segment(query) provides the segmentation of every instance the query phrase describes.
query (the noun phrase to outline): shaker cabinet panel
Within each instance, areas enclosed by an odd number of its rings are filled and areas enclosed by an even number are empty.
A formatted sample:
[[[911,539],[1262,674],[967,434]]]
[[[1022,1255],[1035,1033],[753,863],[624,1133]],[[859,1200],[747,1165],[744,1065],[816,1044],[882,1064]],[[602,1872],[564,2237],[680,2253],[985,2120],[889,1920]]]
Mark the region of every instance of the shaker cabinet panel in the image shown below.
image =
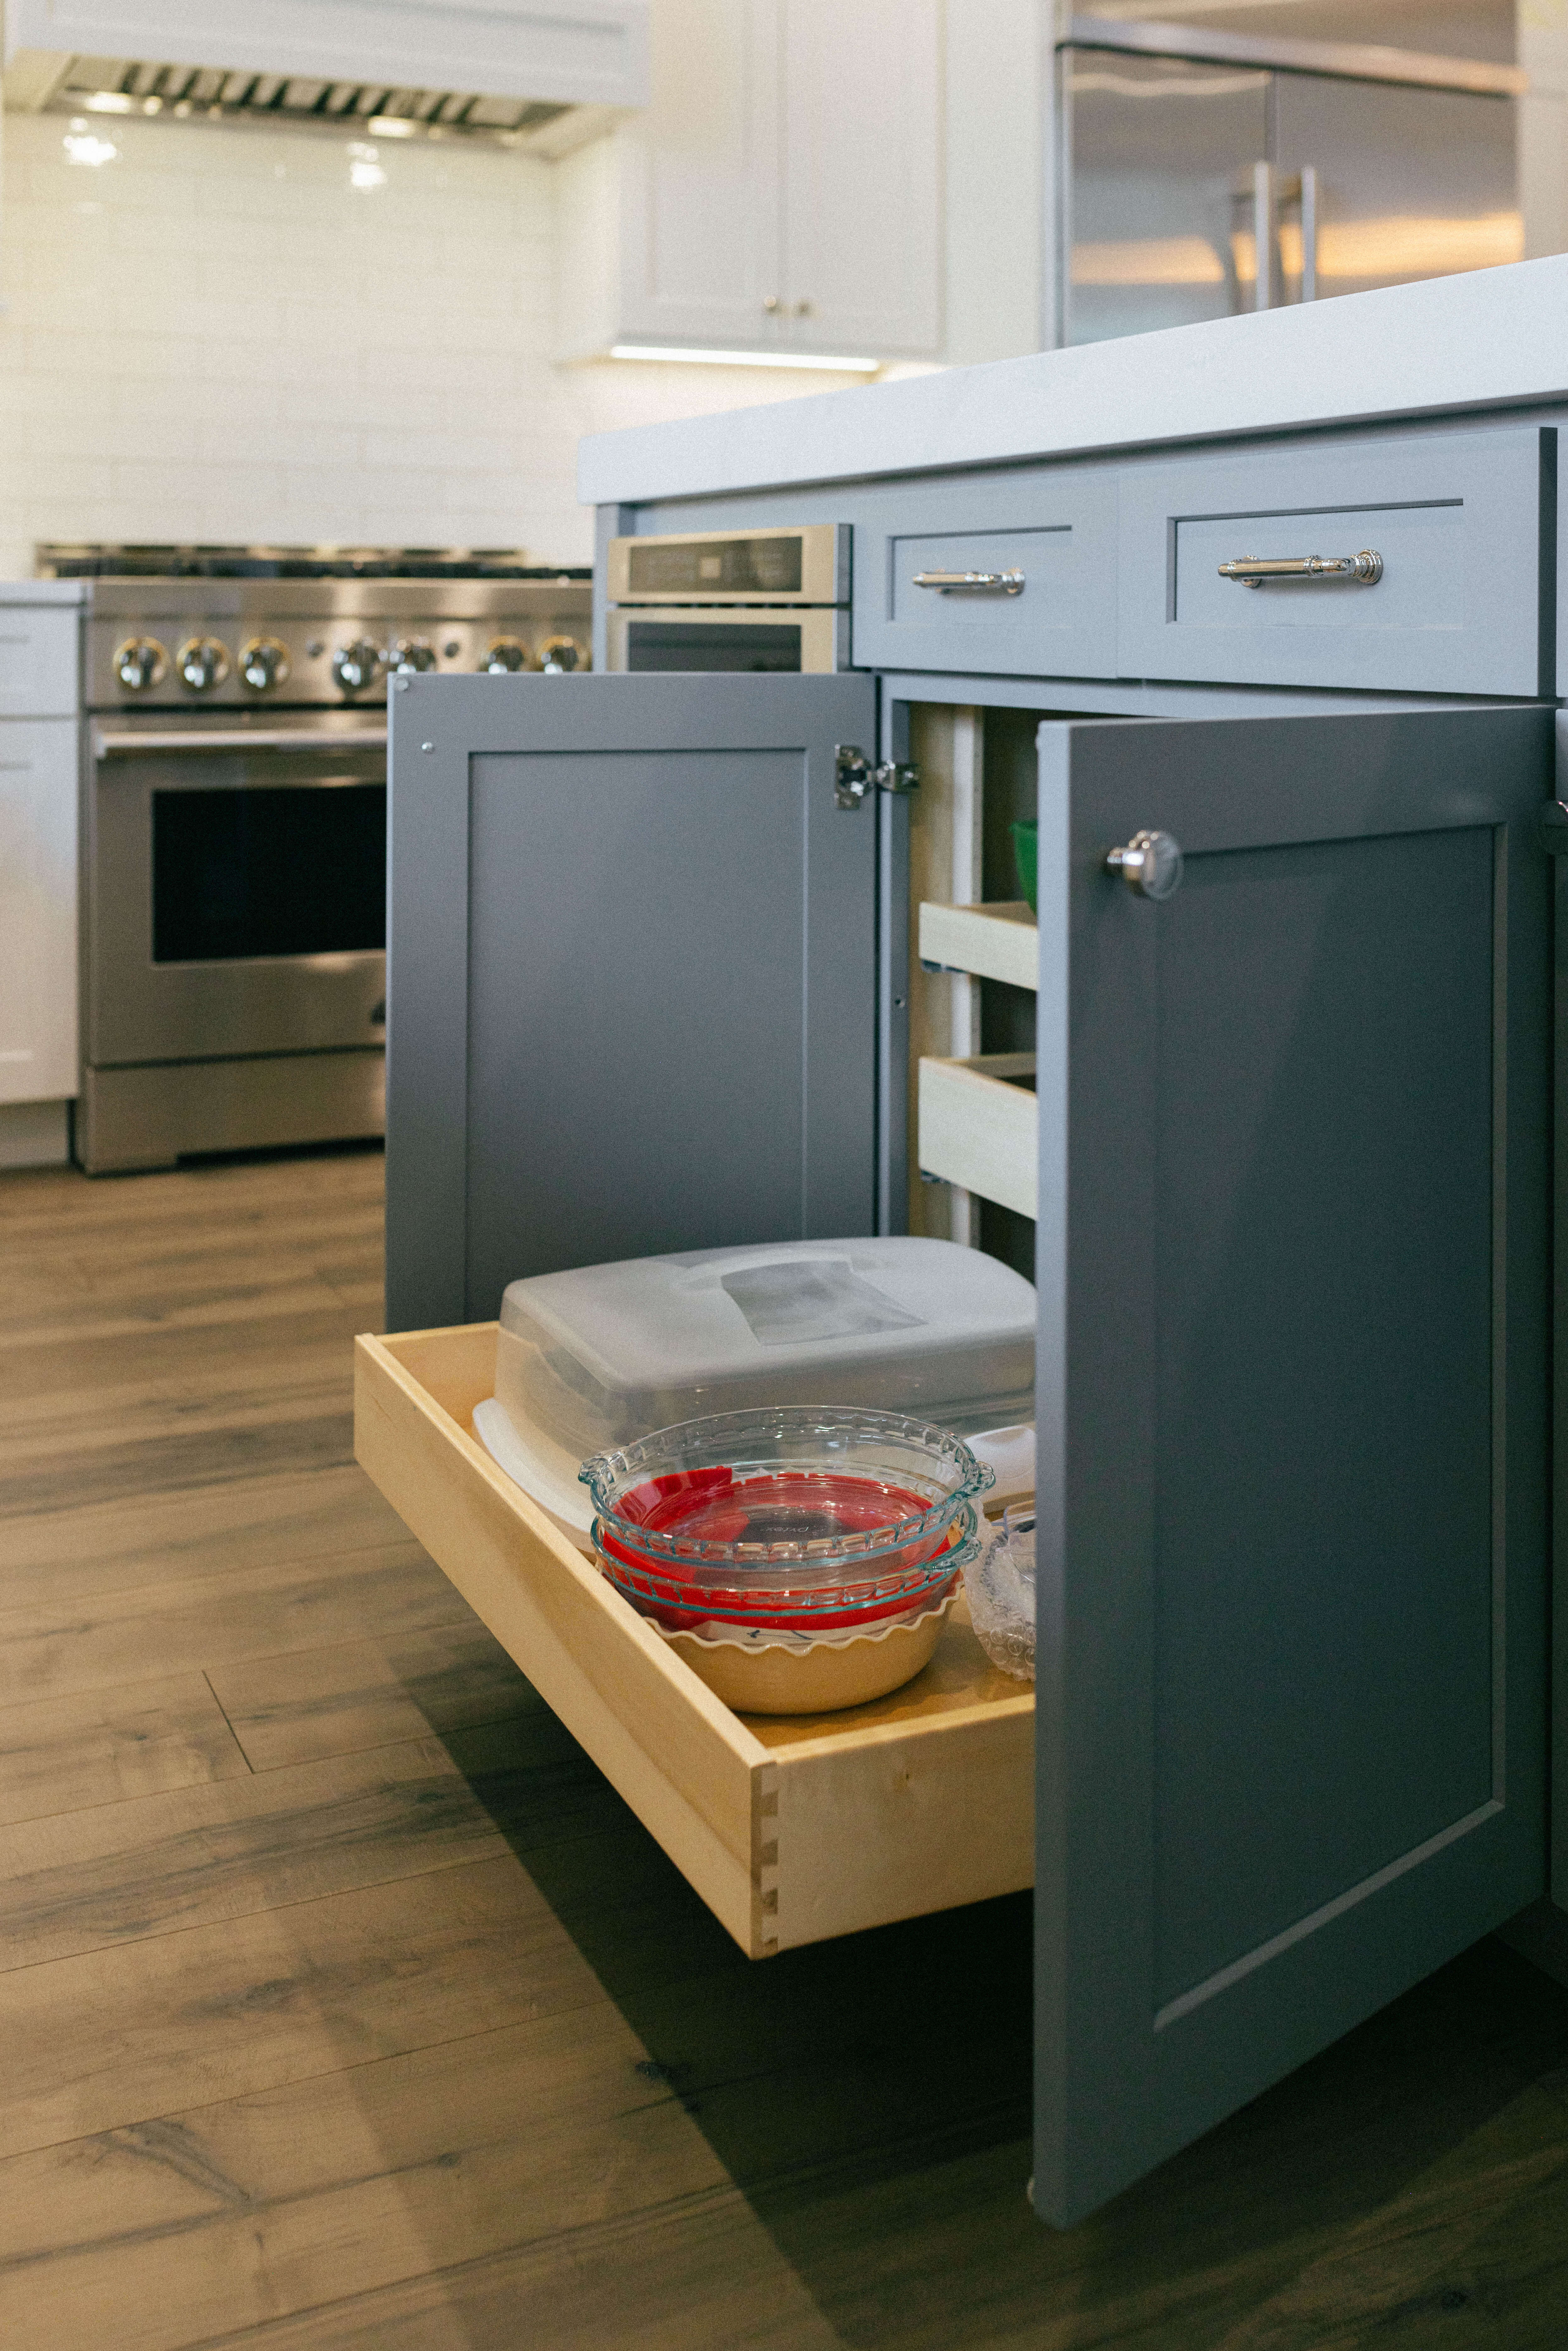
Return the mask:
[[[1037,2206],[1059,2224],[1073,2221],[1543,1890],[1549,1155],[1549,872],[1536,817],[1551,789],[1551,712],[1529,710],[1041,727],[1040,812],[1039,1552]],[[1127,887],[1106,856],[1144,829],[1167,833],[1186,856],[1178,888],[1158,904]]]
[[[852,10],[837,0],[782,0],[782,241],[780,289],[790,348],[838,353],[935,353],[940,341],[939,281],[941,159],[937,55],[938,11],[932,0],[859,0]]]
[[[852,657],[860,666],[1027,676],[1111,676],[1116,668],[1116,475],[1113,468],[1071,467],[1003,477],[873,489],[860,500],[854,532]]]
[[[1530,428],[1406,439],[1330,449],[1278,448],[1234,459],[1195,457],[1160,467],[1127,468],[1121,487],[1121,674],[1163,679],[1527,697],[1552,691],[1552,651],[1542,617],[1552,609],[1542,567],[1552,559],[1552,502],[1555,432]],[[1364,557],[1360,574],[1346,569],[1246,573],[1246,565],[1343,564]]]
[[[78,1080],[78,729],[73,718],[32,722],[0,719],[0,1102],[52,1100],[77,1095]]]
[[[653,85],[649,114],[617,134],[622,160],[620,198],[624,277],[620,331],[704,344],[756,343],[768,333],[779,301],[779,142],[778,0],[659,0],[653,54]]]
[[[599,675],[576,679],[414,676],[391,702],[387,1231],[389,1328],[490,1316],[511,1279],[674,1249],[872,1233],[877,1217],[878,810],[837,804],[834,746],[875,743],[875,682],[850,675]]]
[[[938,0],[873,0],[850,10],[823,0],[657,0],[652,25],[653,99],[646,113],[557,166],[560,235],[558,347],[562,359],[595,356],[625,342],[807,357],[934,356],[939,347],[942,176]]]

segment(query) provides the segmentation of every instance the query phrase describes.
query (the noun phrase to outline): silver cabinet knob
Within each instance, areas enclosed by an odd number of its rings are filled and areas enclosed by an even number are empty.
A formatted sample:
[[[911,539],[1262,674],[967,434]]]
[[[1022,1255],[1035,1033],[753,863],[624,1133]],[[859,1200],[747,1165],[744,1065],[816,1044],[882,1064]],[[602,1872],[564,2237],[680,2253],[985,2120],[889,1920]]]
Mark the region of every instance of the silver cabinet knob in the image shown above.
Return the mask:
[[[761,308],[765,313],[770,315],[779,313],[782,307],[780,298],[775,294],[763,298]]]
[[[193,693],[205,693],[223,684],[229,675],[230,663],[226,647],[215,638],[204,637],[190,639],[181,647],[176,656],[176,670],[182,684]]]
[[[435,649],[428,641],[418,638],[400,638],[389,647],[384,657],[386,667],[395,673],[424,674],[435,668],[438,657]]]
[[[1104,860],[1107,872],[1117,873],[1133,892],[1155,901],[1169,899],[1180,885],[1184,866],[1182,852],[1173,837],[1162,831],[1140,830],[1126,846],[1113,849]]]
[[[480,665],[481,672],[494,674],[514,674],[528,670],[529,658],[526,646],[516,637],[503,636],[492,641]]]
[[[374,683],[382,664],[379,648],[367,639],[360,638],[341,646],[334,653],[331,665],[334,680],[345,694],[355,694]]]
[[[138,637],[123,642],[113,653],[113,668],[116,678],[123,689],[131,693],[144,692],[160,685],[167,673],[168,658],[164,647],[155,640]]]
[[[242,648],[239,657],[239,672],[245,684],[256,692],[264,692],[282,684],[288,677],[290,666],[287,650],[282,643],[272,637],[259,637],[250,641]]]

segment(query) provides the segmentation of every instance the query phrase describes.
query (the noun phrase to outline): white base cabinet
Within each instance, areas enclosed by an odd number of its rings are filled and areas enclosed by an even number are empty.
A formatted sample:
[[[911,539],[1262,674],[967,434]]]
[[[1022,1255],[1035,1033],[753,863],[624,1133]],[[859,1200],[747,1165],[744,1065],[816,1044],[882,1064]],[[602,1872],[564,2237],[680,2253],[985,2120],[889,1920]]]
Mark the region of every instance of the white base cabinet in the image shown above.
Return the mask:
[[[821,356],[934,357],[941,347],[942,140],[938,0],[864,0],[852,12],[824,0],[654,0],[649,110],[560,164],[559,357],[589,359],[627,343]]]
[[[20,1103],[0,1103],[0,1171],[67,1164],[70,1157],[72,1103],[66,1100]]]
[[[75,1095],[78,1090],[78,728],[73,717],[0,720],[0,1103],[44,1102]]]

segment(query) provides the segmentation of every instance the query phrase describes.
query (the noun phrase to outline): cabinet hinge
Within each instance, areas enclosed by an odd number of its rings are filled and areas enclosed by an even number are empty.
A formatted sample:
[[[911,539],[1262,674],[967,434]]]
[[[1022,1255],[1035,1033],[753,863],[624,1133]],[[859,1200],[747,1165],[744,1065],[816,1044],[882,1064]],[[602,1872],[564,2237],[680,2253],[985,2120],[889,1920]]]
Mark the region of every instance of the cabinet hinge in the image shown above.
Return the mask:
[[[913,764],[888,762],[873,766],[862,747],[852,744],[835,746],[835,801],[840,810],[855,810],[874,789],[896,794],[910,794],[919,787],[919,769]]]

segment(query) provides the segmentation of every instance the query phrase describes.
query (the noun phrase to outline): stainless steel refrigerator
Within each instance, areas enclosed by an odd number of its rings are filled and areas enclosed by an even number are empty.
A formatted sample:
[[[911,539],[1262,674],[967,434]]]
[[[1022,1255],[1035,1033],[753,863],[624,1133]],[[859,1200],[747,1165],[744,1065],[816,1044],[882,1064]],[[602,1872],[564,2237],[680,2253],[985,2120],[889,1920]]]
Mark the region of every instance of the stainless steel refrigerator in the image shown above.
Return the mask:
[[[1524,251],[1516,186],[1516,102],[1525,78],[1508,64],[1359,45],[1237,35],[1198,26],[1076,16],[1057,52],[1060,341],[1074,344],[1518,260]]]

